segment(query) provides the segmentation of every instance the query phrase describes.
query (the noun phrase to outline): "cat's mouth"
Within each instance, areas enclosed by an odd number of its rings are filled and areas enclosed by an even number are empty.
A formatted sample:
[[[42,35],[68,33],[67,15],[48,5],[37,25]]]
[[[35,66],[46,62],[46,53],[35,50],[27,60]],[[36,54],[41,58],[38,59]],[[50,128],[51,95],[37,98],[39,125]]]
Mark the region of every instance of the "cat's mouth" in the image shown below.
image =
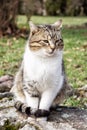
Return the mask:
[[[54,56],[55,54],[54,50],[53,52],[47,52],[45,53],[47,57],[48,56]]]

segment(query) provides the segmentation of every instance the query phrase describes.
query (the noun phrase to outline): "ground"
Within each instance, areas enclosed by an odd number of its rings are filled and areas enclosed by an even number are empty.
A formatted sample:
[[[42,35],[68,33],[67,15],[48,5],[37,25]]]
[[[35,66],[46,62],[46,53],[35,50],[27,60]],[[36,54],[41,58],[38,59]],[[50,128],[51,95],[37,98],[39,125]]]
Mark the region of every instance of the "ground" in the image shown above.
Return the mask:
[[[37,24],[52,23],[58,20],[58,19],[62,19],[63,21],[63,27],[62,31],[65,45],[64,52],[64,58],[66,71],[68,78],[69,82],[73,87],[74,88],[79,88],[85,86],[87,83],[87,67],[86,69],[87,64],[86,60],[87,60],[87,22],[87,17],[52,17],[46,16],[48,17],[37,16],[33,16],[31,19],[33,22]],[[15,37],[7,36],[0,38],[0,76],[7,74],[15,75],[16,71],[18,70],[18,66],[20,65],[22,58],[26,41],[27,39]],[[70,97],[65,103],[67,105],[69,105],[81,107],[86,107],[87,109],[87,98],[78,98],[74,96]],[[28,25],[27,20],[25,16],[18,16],[17,19],[17,23],[20,28],[29,28]],[[83,26],[86,25],[85,27]]]
[[[0,101],[0,130],[87,130],[87,110],[83,110],[78,108],[60,107],[57,107],[54,111],[53,109],[50,113],[50,116],[48,117],[48,121],[40,121],[42,120],[37,121],[37,119],[33,117],[32,119],[28,116],[23,113],[22,114],[17,111],[14,106],[14,100],[11,99],[13,98],[11,98],[7,97],[9,98],[4,98],[1,100]]]

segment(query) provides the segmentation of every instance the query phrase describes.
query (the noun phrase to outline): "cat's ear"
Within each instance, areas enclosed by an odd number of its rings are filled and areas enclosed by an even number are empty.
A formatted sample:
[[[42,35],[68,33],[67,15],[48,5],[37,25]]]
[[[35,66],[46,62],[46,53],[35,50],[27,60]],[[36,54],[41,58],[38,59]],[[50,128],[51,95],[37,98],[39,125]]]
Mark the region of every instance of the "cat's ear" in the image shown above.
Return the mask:
[[[62,27],[62,19],[59,20],[52,25],[59,29],[63,28]]]
[[[34,33],[35,32],[38,30],[37,26],[35,24],[34,25],[32,21],[29,21],[29,23],[30,31]]]

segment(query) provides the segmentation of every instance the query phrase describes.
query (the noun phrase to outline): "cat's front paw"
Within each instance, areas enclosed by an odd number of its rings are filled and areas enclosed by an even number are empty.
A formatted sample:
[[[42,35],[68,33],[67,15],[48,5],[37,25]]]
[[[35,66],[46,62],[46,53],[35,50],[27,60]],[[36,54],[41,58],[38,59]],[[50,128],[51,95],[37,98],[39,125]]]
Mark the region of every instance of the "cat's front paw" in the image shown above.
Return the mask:
[[[38,117],[36,118],[41,117],[48,117],[50,115],[50,111],[42,109],[39,109],[35,112],[34,116],[35,114],[35,117]]]
[[[35,113],[36,113],[38,109],[36,108],[30,108],[30,113],[31,115],[35,115]]]

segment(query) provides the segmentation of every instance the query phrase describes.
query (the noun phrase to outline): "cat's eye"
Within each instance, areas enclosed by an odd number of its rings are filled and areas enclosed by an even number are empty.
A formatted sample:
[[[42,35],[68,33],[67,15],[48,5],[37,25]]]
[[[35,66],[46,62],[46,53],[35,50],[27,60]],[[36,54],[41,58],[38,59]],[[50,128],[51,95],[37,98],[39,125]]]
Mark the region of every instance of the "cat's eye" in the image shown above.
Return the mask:
[[[58,43],[59,41],[60,40],[56,40],[55,43]]]
[[[42,40],[46,43],[49,43],[49,41],[47,40]]]
[[[64,41],[61,39],[59,39],[54,42],[56,43],[62,43]]]

